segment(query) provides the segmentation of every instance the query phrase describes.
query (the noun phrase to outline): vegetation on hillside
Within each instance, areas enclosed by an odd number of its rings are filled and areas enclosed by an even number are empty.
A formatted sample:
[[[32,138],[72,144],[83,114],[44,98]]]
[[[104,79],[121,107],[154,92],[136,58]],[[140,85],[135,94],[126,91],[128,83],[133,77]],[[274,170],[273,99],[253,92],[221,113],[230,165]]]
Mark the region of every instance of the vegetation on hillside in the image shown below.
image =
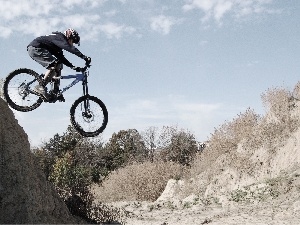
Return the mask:
[[[169,179],[182,179],[186,177],[195,177],[202,172],[223,154],[228,154],[237,158],[236,163],[240,162],[240,166],[245,165],[246,161],[239,160],[235,150],[242,144],[250,153],[260,147],[264,147],[271,151],[285,142],[292,132],[296,131],[300,127],[300,122],[295,112],[295,97],[298,92],[299,83],[297,84],[293,93],[284,88],[272,88],[262,94],[262,100],[267,112],[264,116],[256,114],[253,109],[248,108],[245,112],[239,114],[231,121],[227,121],[213,132],[207,141],[208,145],[202,152],[194,135],[188,131],[174,127],[165,127],[161,128],[151,127],[141,133],[134,129],[123,130],[113,134],[106,144],[100,139],[86,139],[81,136],[71,127],[62,135],[57,134],[42,146],[33,150],[48,180],[52,182],[72,213],[93,222],[111,222],[115,220],[120,220],[120,216],[123,212],[114,209],[104,208],[107,206],[93,204],[93,196],[91,192],[91,186],[96,183],[100,185],[100,194],[96,197],[103,202],[129,200],[153,201],[159,197]]]
[[[53,183],[60,196],[66,203],[72,213],[83,218],[88,221],[112,222],[121,213],[113,214],[116,216],[105,216],[106,221],[101,213],[104,205],[98,205],[93,204],[93,196],[91,193],[91,185],[98,182],[103,188],[102,201],[131,200],[154,200],[159,197],[169,179],[172,178],[179,179],[183,174],[184,167],[189,166],[198,150],[197,143],[194,136],[187,131],[182,130],[175,127],[163,127],[160,132],[157,128],[151,127],[141,134],[135,129],[122,130],[117,133],[114,133],[108,142],[104,143],[101,139],[90,139],[84,138],[77,133],[73,127],[69,126],[66,132],[61,135],[57,134],[38,148],[32,149],[35,155],[48,180]],[[106,210],[105,213],[112,212],[115,210]]]

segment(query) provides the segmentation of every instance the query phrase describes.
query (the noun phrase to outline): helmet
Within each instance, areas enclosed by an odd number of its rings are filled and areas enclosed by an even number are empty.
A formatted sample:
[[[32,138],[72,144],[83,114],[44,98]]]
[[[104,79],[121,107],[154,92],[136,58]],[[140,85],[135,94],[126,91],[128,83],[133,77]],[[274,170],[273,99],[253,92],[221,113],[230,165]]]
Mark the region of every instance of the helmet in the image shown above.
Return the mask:
[[[71,28],[68,29],[64,31],[64,35],[66,36],[68,40],[71,39],[73,40],[73,43],[80,45],[80,37],[77,31]]]

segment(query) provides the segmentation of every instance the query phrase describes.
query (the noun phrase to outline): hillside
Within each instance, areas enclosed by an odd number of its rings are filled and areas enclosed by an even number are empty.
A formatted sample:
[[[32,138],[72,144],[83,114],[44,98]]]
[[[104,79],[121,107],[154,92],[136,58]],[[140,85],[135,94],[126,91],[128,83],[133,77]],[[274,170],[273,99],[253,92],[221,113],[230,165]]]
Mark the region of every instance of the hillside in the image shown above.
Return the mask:
[[[259,116],[249,109],[231,121],[225,123],[212,134],[211,138],[207,141],[208,145],[195,159],[188,173],[180,180],[170,180],[161,196],[155,202],[140,202],[136,201],[114,202],[109,204],[126,210],[126,224],[136,225],[145,224],[161,225],[200,224],[299,224],[300,215],[300,101],[291,97],[296,95],[282,89],[274,89],[266,92],[262,97],[267,110],[266,116]],[[77,219],[71,216],[66,207],[40,169],[31,153],[27,135],[19,125],[12,112],[0,97],[0,205],[0,223],[79,223]],[[96,203],[99,190],[96,186],[94,190]]]
[[[0,97],[0,185],[0,224],[4,224],[15,223],[19,224],[23,223],[27,224],[48,223],[76,223],[80,222],[76,218],[72,217],[63,201],[59,197],[52,185],[46,179],[44,174],[38,166],[30,150],[30,145],[26,134],[23,129],[18,123],[8,105]]]
[[[299,120],[300,116],[300,106],[299,101],[293,98],[295,95],[281,88],[266,91],[262,98],[267,109],[267,114],[261,117],[256,115],[253,111],[249,110],[239,116],[231,122],[227,122],[216,131],[209,140],[209,146],[199,155],[191,169],[189,178],[182,180],[170,180],[161,196],[154,202],[125,202],[111,203],[125,209],[132,215],[128,220],[128,224],[155,224],[159,225],[166,224],[174,225],[185,224],[299,224],[300,218],[300,128]],[[298,91],[297,85],[294,90]]]

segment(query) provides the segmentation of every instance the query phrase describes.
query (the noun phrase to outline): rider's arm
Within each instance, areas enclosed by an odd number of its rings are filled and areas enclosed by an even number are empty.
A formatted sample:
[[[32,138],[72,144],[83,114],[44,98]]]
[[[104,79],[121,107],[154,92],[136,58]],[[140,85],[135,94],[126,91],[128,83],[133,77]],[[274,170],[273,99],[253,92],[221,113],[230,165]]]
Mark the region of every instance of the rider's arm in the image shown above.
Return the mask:
[[[76,47],[72,46],[68,43],[66,39],[62,38],[57,38],[53,40],[53,43],[60,48],[65,50],[71,53],[76,55],[81,58],[83,58],[86,56],[82,54]]]
[[[56,57],[60,60],[60,62],[67,66],[71,68],[75,67],[74,66],[72,63],[67,60],[63,54],[62,50],[61,53],[60,51],[57,55],[56,53]]]

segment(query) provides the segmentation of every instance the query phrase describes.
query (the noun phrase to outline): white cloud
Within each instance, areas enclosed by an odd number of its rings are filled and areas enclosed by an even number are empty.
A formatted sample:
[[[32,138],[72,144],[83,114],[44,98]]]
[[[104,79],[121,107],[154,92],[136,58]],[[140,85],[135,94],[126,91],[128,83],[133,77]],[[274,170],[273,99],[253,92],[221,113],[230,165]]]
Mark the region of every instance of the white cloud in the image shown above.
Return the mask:
[[[165,35],[168,34],[169,34],[170,31],[172,26],[179,23],[179,21],[172,17],[168,17],[163,15],[158,15],[160,16],[152,17],[151,20],[151,29],[154,29],[152,30],[157,31]]]
[[[226,14],[231,13],[236,17],[240,17],[252,14],[271,13],[275,11],[267,9],[267,5],[273,2],[273,0],[187,0],[187,3],[182,7],[185,12],[192,10],[197,9],[201,10],[204,14],[202,18],[202,22],[205,22],[213,18],[216,22],[221,23],[221,20]]]
[[[104,13],[104,15],[108,17],[112,17],[116,15],[118,12],[117,10],[111,10]]]
[[[12,30],[6,27],[0,26],[0,37],[7,38],[12,34]]]
[[[1,7],[0,8],[0,18],[4,19],[6,21],[10,21],[23,16],[27,16],[29,17],[36,18],[42,15],[48,15],[51,11],[56,9],[55,5],[58,1],[54,1],[50,3],[50,1],[44,0],[14,0],[8,1],[4,0],[0,0]]]
[[[95,8],[104,4],[108,0],[64,0],[60,2],[62,3],[62,5],[66,8],[70,8],[79,6],[80,7],[84,7]]]
[[[79,30],[83,39],[90,39],[95,38],[95,30],[99,33],[99,29],[95,29],[100,22],[100,15],[96,12],[92,12],[92,8],[101,7],[106,0],[101,0],[97,1],[91,0],[66,0],[62,1],[58,0],[54,0],[50,1],[46,0],[13,0],[9,1],[5,0],[0,0],[1,7],[0,8],[0,30],[1,32],[0,37],[6,38],[15,32],[21,32],[25,34],[30,34],[37,36],[44,34],[47,34],[53,31],[62,31],[68,27],[72,27]],[[85,32],[90,30],[93,32]],[[81,13],[78,13],[79,8]]]
[[[174,26],[183,23],[182,16],[177,13],[175,17],[173,12],[181,9],[182,3],[167,4],[156,0],[135,1],[119,0],[114,2],[120,4],[107,4],[112,1],[104,0],[22,0],[0,0],[0,37],[7,38],[15,32],[20,32],[36,36],[49,33],[56,30],[61,31],[69,27],[73,27],[78,30],[81,35],[83,40],[94,40],[98,39],[101,32],[106,34],[107,38],[112,39],[114,38],[119,39],[127,35],[136,34],[136,31],[149,28],[164,35],[169,34]],[[277,13],[279,12],[268,8],[266,6],[274,1],[272,0],[185,0],[183,7],[184,11],[199,10],[203,12],[202,21],[204,22],[212,19],[222,24],[222,20],[228,13],[238,18],[252,14],[271,13]],[[124,13],[131,13],[126,15],[126,22],[124,19]],[[174,16],[165,16],[166,13]],[[141,31],[139,35],[143,35]],[[145,26],[144,22],[148,23]]]
[[[105,33],[108,38],[110,39],[114,38],[118,39],[122,37],[125,34],[131,34],[135,32],[136,31],[135,28],[129,26],[121,25],[116,24],[116,23],[109,22],[107,23],[99,26],[100,30]]]

